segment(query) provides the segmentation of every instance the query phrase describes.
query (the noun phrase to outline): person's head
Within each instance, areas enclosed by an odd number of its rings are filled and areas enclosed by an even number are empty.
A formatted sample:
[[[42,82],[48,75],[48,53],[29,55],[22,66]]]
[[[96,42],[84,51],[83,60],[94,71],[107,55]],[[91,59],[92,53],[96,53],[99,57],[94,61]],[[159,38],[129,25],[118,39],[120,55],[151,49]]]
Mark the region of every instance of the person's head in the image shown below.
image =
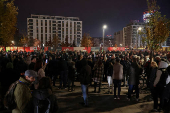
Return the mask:
[[[115,57],[115,54],[113,54],[111,58],[112,59],[116,58]]]
[[[161,59],[160,56],[156,56],[155,59],[155,61],[158,65],[160,61],[161,63]]]
[[[88,64],[86,59],[84,57],[82,60],[82,66],[86,66]]]
[[[32,62],[36,63],[36,57],[33,56],[31,59],[31,63]]]
[[[84,59],[83,58],[83,55],[80,55],[80,60]]]
[[[136,58],[134,56],[132,59],[132,62],[137,62]]]
[[[155,68],[159,66],[157,64],[154,60],[152,63],[151,61],[151,67]]]
[[[37,61],[35,65],[34,70],[37,71],[41,68],[42,68],[43,65],[42,60],[37,60]]]
[[[39,85],[38,89],[52,89],[52,82],[50,78],[48,77],[42,77],[39,81]]]
[[[33,70],[26,70],[25,73],[25,79],[31,82],[34,82],[36,77],[38,77],[37,72],[36,72]]]
[[[116,63],[120,63],[120,60],[117,56],[116,61]]]
[[[10,62],[8,62],[6,66],[7,69],[13,69],[13,64]]]

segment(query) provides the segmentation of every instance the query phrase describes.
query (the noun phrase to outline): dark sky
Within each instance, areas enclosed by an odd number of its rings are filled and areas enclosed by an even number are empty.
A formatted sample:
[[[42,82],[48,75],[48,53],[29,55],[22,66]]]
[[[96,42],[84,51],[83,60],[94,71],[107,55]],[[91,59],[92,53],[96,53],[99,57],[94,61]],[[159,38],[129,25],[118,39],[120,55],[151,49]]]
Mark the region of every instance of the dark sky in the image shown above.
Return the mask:
[[[27,22],[27,18],[28,18],[33,14],[47,15],[56,16],[77,17],[79,17],[82,22],[83,20],[83,33],[88,33],[93,37],[102,37],[102,27],[105,23],[107,25],[106,34],[108,35],[112,35],[117,31],[122,30],[130,21],[131,20],[138,20],[142,21],[143,12],[147,9],[147,5],[146,0],[15,0],[15,5],[18,6],[19,10],[18,19],[18,27],[21,33],[22,31],[26,32]],[[161,7],[161,11],[163,15],[167,15],[168,18],[170,18],[170,0],[157,0],[157,4]]]

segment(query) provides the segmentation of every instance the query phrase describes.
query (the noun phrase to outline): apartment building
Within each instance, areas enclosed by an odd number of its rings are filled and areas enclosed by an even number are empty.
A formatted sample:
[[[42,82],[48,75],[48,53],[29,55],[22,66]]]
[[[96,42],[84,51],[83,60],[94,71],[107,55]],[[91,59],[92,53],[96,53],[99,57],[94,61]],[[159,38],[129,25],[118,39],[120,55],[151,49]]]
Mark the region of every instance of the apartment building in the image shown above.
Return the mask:
[[[132,21],[125,27],[123,31],[124,31],[123,35],[124,33],[125,42],[125,46],[131,48],[136,48],[138,44],[138,47],[142,47],[145,46],[142,42],[142,37],[145,37],[145,34],[141,35],[143,34],[140,34],[140,32],[144,32],[145,23],[144,22],[140,22],[137,20],[133,20],[135,21]],[[138,29],[141,28],[141,30]]]
[[[121,47],[124,46],[123,32],[123,30],[121,31],[115,32],[114,35],[114,42],[116,43],[113,43],[117,45],[117,47]]]
[[[47,42],[51,40],[52,41],[55,36],[58,36],[60,44],[63,42],[65,42],[65,38],[68,37],[68,41],[71,45],[74,41],[77,46],[80,46],[82,37],[82,21],[80,21],[78,17],[68,17],[58,16],[40,15],[35,15],[31,14],[31,18],[27,18],[27,29],[28,37],[33,39],[37,39],[36,38],[40,40],[42,45],[43,43],[45,46]]]

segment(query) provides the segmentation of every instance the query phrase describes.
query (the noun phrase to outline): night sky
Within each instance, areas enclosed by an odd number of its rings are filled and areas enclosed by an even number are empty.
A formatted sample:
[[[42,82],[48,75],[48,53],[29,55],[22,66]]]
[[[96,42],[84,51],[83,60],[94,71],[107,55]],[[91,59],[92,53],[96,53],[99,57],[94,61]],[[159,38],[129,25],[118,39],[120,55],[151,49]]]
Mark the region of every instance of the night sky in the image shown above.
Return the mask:
[[[147,10],[147,5],[146,0],[15,0],[15,5],[19,8],[18,21],[17,27],[18,27],[21,33],[26,32],[27,24],[27,18],[28,18],[33,14],[47,15],[56,16],[77,17],[79,17],[82,22],[83,20],[83,33],[88,33],[93,37],[102,37],[102,27],[105,23],[106,24],[108,28],[106,30],[106,35],[113,35],[115,31],[116,32],[123,29],[131,20],[138,20],[142,21],[143,12]],[[161,11],[163,15],[167,15],[167,18],[170,18],[170,0],[157,0],[157,4],[161,7]]]

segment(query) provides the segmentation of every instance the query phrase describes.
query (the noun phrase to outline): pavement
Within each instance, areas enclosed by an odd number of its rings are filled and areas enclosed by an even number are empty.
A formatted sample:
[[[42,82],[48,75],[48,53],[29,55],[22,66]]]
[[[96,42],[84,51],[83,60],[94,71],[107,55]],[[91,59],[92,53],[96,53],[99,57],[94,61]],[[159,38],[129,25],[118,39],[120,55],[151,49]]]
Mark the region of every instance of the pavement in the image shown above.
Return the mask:
[[[89,101],[89,107],[85,107],[80,104],[80,102],[84,102],[83,101],[80,84],[79,82],[75,82],[75,89],[73,92],[69,92],[68,89],[58,89],[59,83],[59,82],[56,83],[56,87],[53,87],[53,91],[55,95],[56,95],[58,99],[58,103],[59,107],[58,113],[150,113],[150,112],[153,108],[153,102],[150,98],[150,92],[146,90],[142,89],[145,87],[140,86],[140,90],[139,101],[136,101],[135,96],[135,94],[129,102],[127,99],[127,95],[126,95],[128,91],[128,87],[121,87],[121,93],[120,100],[116,99],[115,101],[113,94],[109,94],[108,91],[108,87],[107,82],[103,82],[101,88],[101,92],[99,93],[93,93],[94,89],[93,87],[89,87],[88,99]],[[0,111],[0,113],[8,113],[5,111]]]
[[[121,87],[121,93],[120,100],[115,100],[113,94],[109,94],[108,91],[108,86],[106,82],[104,82],[102,83],[101,92],[99,93],[93,93],[94,89],[93,87],[89,87],[89,94],[88,92],[89,98],[88,97],[89,103],[89,107],[85,107],[78,103],[83,102],[83,101],[80,84],[79,82],[75,82],[75,91],[71,92],[68,92],[68,89],[59,89],[58,91],[57,87],[54,87],[54,92],[57,97],[58,97],[59,111],[57,112],[62,113],[150,113],[150,112],[153,108],[153,102],[151,98],[150,93],[149,91],[142,89],[146,87],[140,86],[140,90],[139,101],[136,101],[135,94],[129,102],[127,99],[127,95],[126,95],[128,91],[128,87]]]

